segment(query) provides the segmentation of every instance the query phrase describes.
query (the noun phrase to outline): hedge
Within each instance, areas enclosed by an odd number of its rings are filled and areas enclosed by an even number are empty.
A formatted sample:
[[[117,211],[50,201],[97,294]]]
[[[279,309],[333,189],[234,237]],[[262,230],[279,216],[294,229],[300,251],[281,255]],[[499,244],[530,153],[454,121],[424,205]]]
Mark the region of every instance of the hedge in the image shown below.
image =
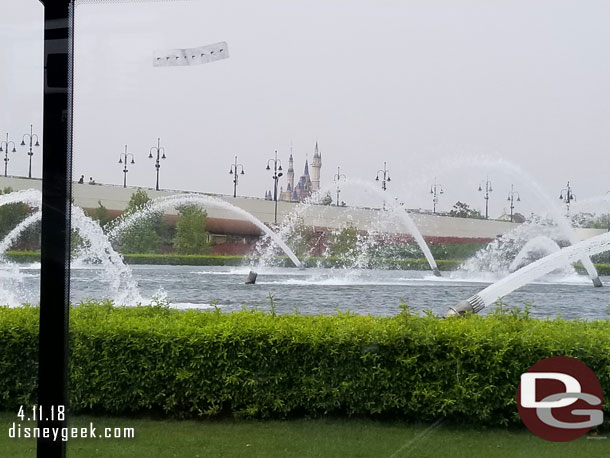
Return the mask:
[[[257,260],[257,257],[233,255],[187,255],[165,254],[122,254],[126,264],[169,265],[214,266],[241,266]],[[374,258],[369,261],[368,268],[378,268],[412,270],[430,270],[428,263],[425,259],[417,258]],[[338,257],[310,257],[303,260],[306,267],[341,267],[349,265],[349,261]],[[40,262],[40,252],[23,252],[9,251],[4,254],[12,261],[25,263]],[[436,259],[438,267],[441,271],[449,271],[456,270],[463,261],[457,259]],[[294,263],[287,257],[275,257],[274,265],[292,267]],[[610,275],[610,264],[594,263],[600,275]],[[585,269],[577,262],[574,267],[580,274],[586,274]]]
[[[516,312],[454,319],[410,315],[407,308],[393,317],[356,316],[347,313],[328,316],[276,315],[258,311],[220,312],[174,311],[161,306],[123,308],[107,302],[83,304],[71,310],[70,400],[72,411],[101,413],[111,415],[150,414],[179,418],[227,416],[265,418],[283,418],[299,416],[350,415],[432,421],[441,417],[463,423],[493,425],[519,424],[515,396],[520,374],[542,358],[557,355],[573,356],[587,364],[598,376],[606,396],[604,407],[607,427],[610,414],[610,321],[533,320]],[[38,307],[0,308],[0,409],[9,410],[35,403]]]

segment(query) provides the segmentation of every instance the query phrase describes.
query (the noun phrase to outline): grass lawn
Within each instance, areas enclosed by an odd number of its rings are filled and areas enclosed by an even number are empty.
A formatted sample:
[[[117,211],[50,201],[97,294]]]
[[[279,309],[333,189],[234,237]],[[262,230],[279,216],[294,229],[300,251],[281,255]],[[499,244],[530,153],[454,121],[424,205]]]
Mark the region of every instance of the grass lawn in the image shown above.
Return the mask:
[[[548,443],[534,436],[525,430],[511,431],[492,429],[459,428],[441,423],[430,425],[417,425],[398,422],[380,422],[358,419],[338,419],[275,421],[169,421],[106,417],[79,416],[72,419],[71,426],[88,427],[92,421],[99,434],[106,427],[135,427],[135,439],[69,439],[68,444],[68,458],[103,457],[144,457],[148,458],[167,457],[221,458],[246,457],[250,458],[299,457],[373,457],[377,458],[424,457],[484,458],[495,457],[582,457],[593,458],[610,456],[610,439],[602,440],[581,439],[568,443]],[[35,456],[35,439],[10,439],[8,433],[13,421],[32,428],[36,424],[20,422],[14,412],[0,412],[0,455],[4,457],[23,458]]]

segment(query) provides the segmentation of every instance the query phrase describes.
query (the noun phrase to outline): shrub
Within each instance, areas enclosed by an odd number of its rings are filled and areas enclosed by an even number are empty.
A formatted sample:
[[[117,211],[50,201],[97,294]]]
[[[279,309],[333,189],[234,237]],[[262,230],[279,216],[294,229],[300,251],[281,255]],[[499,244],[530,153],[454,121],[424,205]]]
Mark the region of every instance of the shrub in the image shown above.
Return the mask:
[[[476,315],[461,319],[438,319],[432,316],[413,316],[406,307],[394,318],[339,314],[331,316],[273,315],[255,311],[227,313],[170,310],[161,305],[151,307],[115,308],[109,302],[82,304],[71,309],[70,403],[72,411],[90,411],[108,414],[155,413],[179,418],[227,415],[267,418],[284,418],[293,416],[348,415],[384,416],[429,421],[442,417],[465,423],[500,425],[519,423],[514,397],[521,374],[540,359],[555,355],[573,356],[584,362],[596,373],[606,394],[610,391],[610,321],[533,320],[517,313],[498,313],[485,317]],[[34,403],[36,386],[37,308],[29,307],[17,309],[0,308],[0,408],[14,410],[18,405]],[[604,402],[607,423],[610,400]]]

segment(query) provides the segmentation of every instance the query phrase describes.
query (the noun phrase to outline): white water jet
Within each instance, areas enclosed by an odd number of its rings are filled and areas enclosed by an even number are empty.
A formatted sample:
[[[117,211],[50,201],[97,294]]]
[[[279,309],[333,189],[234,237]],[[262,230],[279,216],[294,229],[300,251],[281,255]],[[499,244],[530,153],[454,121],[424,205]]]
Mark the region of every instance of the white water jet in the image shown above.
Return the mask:
[[[505,296],[515,290],[564,265],[572,264],[580,259],[585,254],[589,256],[601,253],[610,250],[610,233],[606,233],[591,238],[562,249],[522,268],[482,290],[478,293],[450,308],[448,315],[461,315],[468,311],[477,313],[500,298]]]
[[[0,195],[0,206],[16,203],[23,203],[35,208],[40,208],[42,200],[42,196],[40,191],[33,189],[17,191],[2,195]]]
[[[509,266],[509,272],[513,272],[520,268],[524,263],[525,265],[532,255],[537,255],[544,252],[544,256],[554,253],[560,250],[561,248],[554,240],[546,236],[537,236],[526,243]]]
[[[107,238],[98,224],[85,214],[81,208],[72,205],[71,210],[73,229],[77,230],[83,240],[79,259],[89,263],[100,265],[101,278],[108,282],[110,294],[115,302],[122,305],[136,305],[142,301],[135,282],[132,277],[130,269],[125,265],[121,256],[114,251]],[[41,208],[41,193],[37,190],[24,190],[0,196],[0,206],[15,203],[23,203],[35,208]],[[22,220],[0,243],[0,257],[19,237],[23,231],[41,219],[41,212],[39,211]],[[13,303],[18,300],[22,302],[25,295],[21,294],[21,301],[13,294],[9,296],[0,290],[0,298],[5,298]],[[20,282],[18,269],[12,268],[12,275],[10,288],[14,288],[14,284]]]
[[[249,212],[218,198],[210,196],[198,194],[180,194],[165,197],[161,197],[147,202],[144,208],[128,216],[120,221],[109,231],[108,235],[109,239],[114,240],[119,237],[120,233],[138,221],[149,216],[156,211],[164,211],[184,205],[208,206],[228,210],[246,219],[254,224],[272,239],[286,254],[292,261],[296,267],[303,268],[302,264],[289,247],[284,243],[282,239],[263,223]]]
[[[40,221],[42,216],[42,211],[38,211],[30,215],[23,220],[8,233],[0,243],[0,258],[2,258],[5,252],[18,240],[21,235],[26,229]]]
[[[487,165],[498,168],[503,172],[518,180],[533,191],[535,196],[539,198],[545,209],[556,223],[564,235],[572,245],[578,244],[580,241],[570,221],[563,215],[563,211],[557,203],[557,200],[550,197],[538,183],[538,182],[516,165],[503,159],[499,159],[487,164]],[[594,286],[599,287],[603,286],[596,269],[589,256],[583,255],[580,260],[592,281]]]
[[[99,263],[102,276],[109,284],[112,297],[116,304],[133,306],[143,302],[131,273],[130,268],[123,262],[123,258],[112,247],[108,239],[97,222],[88,217],[80,207],[72,206],[72,225],[84,239],[79,256],[80,260],[94,264]]]
[[[365,189],[382,200],[387,200],[386,205],[389,211],[379,210],[379,217],[388,215],[396,217],[410,235],[412,235],[426,259],[435,276],[440,276],[440,272],[432,254],[421,233],[407,211],[391,199],[387,195],[372,184],[364,180],[352,179],[347,179],[342,186],[354,185]],[[286,217],[284,223],[281,225],[279,233],[284,239],[288,239],[294,230],[295,225],[304,220],[304,216],[308,210],[323,210],[328,207],[318,203],[326,194],[336,186],[335,182],[323,188],[298,205],[292,213]],[[354,261],[355,265],[364,265],[368,256],[365,250],[360,250],[360,253]],[[273,254],[271,250],[265,250],[260,257],[260,262],[263,264],[267,262]],[[385,232],[379,220],[374,232],[381,233]],[[349,211],[349,207],[345,207],[345,211]]]
[[[383,199],[386,203],[404,224],[409,232],[414,238],[425,257],[430,267],[436,276],[440,276],[440,272],[433,256],[429,248],[417,226],[406,209],[400,207],[400,205],[391,199],[387,199],[387,195],[368,182],[361,180],[349,180],[353,181],[359,185],[365,187]]]

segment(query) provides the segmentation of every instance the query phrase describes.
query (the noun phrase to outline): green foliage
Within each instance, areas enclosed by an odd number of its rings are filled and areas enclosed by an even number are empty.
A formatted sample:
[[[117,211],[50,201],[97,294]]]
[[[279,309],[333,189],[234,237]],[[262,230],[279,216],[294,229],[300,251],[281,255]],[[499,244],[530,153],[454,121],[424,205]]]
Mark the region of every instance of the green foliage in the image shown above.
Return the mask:
[[[358,248],[359,236],[356,227],[350,225],[345,227],[338,232],[331,235],[328,241],[328,251],[331,256],[341,258],[352,258],[356,256],[356,252]]]
[[[471,208],[468,204],[459,201],[455,203],[452,209],[449,213],[449,216],[456,217],[466,218],[483,219],[483,217],[479,211]]]
[[[145,208],[146,204],[151,200],[146,191],[142,189],[137,189],[131,196],[125,211],[125,215],[129,215],[134,213]]]
[[[150,307],[113,307],[110,302],[81,304],[70,311],[70,403],[72,411],[90,411],[108,414],[152,413],[181,418],[226,415],[266,418],[326,415],[383,416],[427,422],[442,418],[473,424],[500,425],[520,423],[515,404],[515,395],[521,374],[541,358],[557,355],[576,357],[596,372],[605,393],[610,390],[610,321],[535,320],[520,312],[500,310],[485,317],[473,315],[463,319],[440,319],[412,314],[405,305],[396,317],[357,316],[346,312],[332,316],[273,315],[255,311],[245,311],[226,314],[219,312],[175,311],[161,305]],[[14,410],[17,405],[35,402],[38,308],[0,308],[0,409]],[[603,404],[608,424],[609,399]]]
[[[331,196],[330,192],[327,192],[321,200],[320,203],[327,206],[331,205],[333,200]]]
[[[159,253],[163,239],[162,235],[165,230],[162,213],[154,212],[147,219],[141,219],[132,225],[122,234],[117,249],[123,253]],[[150,199],[145,190],[139,189],[132,194],[124,214],[126,217],[145,208]]]
[[[108,209],[98,200],[98,208],[96,208],[92,215],[91,214],[92,219],[96,220],[103,229],[107,224],[114,219],[109,215]]]
[[[313,227],[305,225],[303,219],[299,218],[295,223],[294,221],[292,231],[288,237],[286,237],[286,242],[298,258],[302,258],[310,256],[316,244],[320,237],[314,230]]]
[[[608,214],[598,215],[593,213],[583,212],[579,212],[579,213],[572,215],[570,219],[571,219],[572,225],[576,227],[588,228],[605,229],[610,229],[610,220],[609,222],[610,215]]]
[[[173,245],[178,254],[204,254],[210,251],[209,233],[205,230],[207,219],[207,212],[194,205],[189,205],[179,208],[179,218],[176,224],[176,233]]]

